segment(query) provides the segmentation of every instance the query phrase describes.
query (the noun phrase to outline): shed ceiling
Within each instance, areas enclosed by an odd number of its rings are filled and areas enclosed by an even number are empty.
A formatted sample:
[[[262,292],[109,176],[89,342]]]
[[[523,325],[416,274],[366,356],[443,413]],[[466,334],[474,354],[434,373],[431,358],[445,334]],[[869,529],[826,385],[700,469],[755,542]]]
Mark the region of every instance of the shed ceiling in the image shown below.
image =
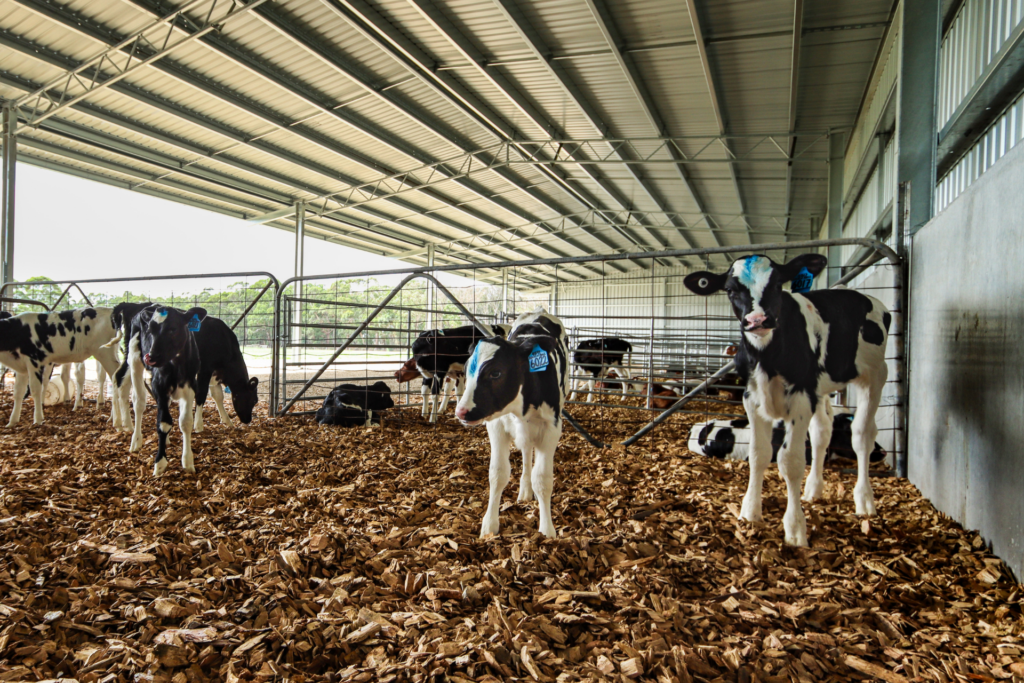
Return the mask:
[[[890,0],[390,0],[174,0],[0,0],[0,98],[20,106],[19,160],[291,230],[296,202],[307,202],[306,234],[421,265],[427,244],[435,244],[437,264],[457,264],[798,240],[813,235],[826,209],[828,131],[851,128],[894,3]],[[561,278],[595,277],[593,268],[560,268]],[[616,269],[644,268],[644,263],[617,262]]]

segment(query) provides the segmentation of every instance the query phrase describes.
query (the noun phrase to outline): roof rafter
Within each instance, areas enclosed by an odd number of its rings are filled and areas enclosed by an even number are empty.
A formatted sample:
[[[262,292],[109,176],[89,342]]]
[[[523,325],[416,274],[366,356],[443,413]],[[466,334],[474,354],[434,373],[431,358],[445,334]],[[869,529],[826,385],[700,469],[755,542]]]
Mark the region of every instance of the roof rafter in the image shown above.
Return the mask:
[[[718,87],[713,75],[701,24],[695,0],[685,0],[701,63],[709,93],[713,110],[718,126],[720,134],[724,136],[728,132],[721,106]],[[728,168],[731,181],[736,193],[737,201],[741,214],[746,212],[745,202],[736,173],[735,164],[729,164]],[[735,156],[728,142],[723,139],[722,146],[729,156]],[[751,244],[755,242],[752,233],[749,237]]]

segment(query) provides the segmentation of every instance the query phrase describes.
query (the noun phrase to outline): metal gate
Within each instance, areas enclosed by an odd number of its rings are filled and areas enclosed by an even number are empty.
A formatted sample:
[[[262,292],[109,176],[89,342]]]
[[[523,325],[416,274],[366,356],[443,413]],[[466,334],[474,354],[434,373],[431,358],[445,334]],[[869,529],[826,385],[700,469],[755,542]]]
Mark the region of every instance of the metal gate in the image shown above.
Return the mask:
[[[900,462],[905,452],[903,422],[903,321],[901,313],[903,268],[896,253],[886,245],[870,239],[840,239],[645,253],[308,276],[283,281],[275,305],[277,339],[277,390],[270,403],[273,414],[313,412],[337,382],[388,382],[397,405],[389,420],[420,422],[419,382],[398,386],[393,374],[410,356],[409,345],[422,330],[479,323],[509,322],[540,304],[561,318],[568,331],[571,351],[583,340],[614,336],[630,343],[628,396],[623,400],[621,384],[597,389],[591,402],[585,392],[567,403],[566,419],[594,445],[632,444],[660,425],[684,427],[683,416],[736,416],[744,412],[739,402],[719,395],[732,368],[726,350],[737,338],[736,323],[725,295],[695,296],[683,287],[683,277],[697,269],[724,270],[734,254],[766,254],[781,262],[801,251],[844,246],[852,264],[838,269],[836,286],[853,286],[882,300],[894,314],[888,353],[890,377],[878,416],[881,442]],[[657,407],[658,391],[676,391],[667,409]],[[573,381],[589,378],[582,368],[571,368]]]
[[[222,319],[234,330],[238,338],[251,376],[259,376],[261,400],[270,400],[276,380],[273,361],[276,338],[274,331],[274,302],[279,284],[276,277],[266,272],[247,272],[70,280],[40,280],[6,283],[0,287],[0,299],[8,310],[17,313],[34,309],[32,305],[42,305],[49,310],[60,310],[83,306],[112,306],[124,301],[150,301],[174,307],[204,306],[209,314]]]

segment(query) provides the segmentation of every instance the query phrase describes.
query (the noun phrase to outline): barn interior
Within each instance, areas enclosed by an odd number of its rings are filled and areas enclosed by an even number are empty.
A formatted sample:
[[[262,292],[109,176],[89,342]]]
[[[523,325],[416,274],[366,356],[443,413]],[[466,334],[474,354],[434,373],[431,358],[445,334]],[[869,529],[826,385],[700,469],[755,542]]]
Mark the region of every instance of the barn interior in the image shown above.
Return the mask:
[[[193,444],[197,473],[182,471],[178,427],[170,432],[170,468],[154,478],[155,401],[145,409],[142,452],[129,453],[131,434],[111,427],[112,400],[90,360],[80,408],[64,363],[0,437],[0,681],[73,680],[88,683],[244,681],[765,681],[1024,681],[1024,459],[1024,381],[1021,241],[1024,117],[1024,3],[1020,0],[446,0],[0,0],[1,165],[0,306],[17,315],[149,301],[184,309],[199,305],[232,328],[261,398],[250,424],[224,425],[211,400]],[[773,464],[767,478],[763,523],[738,520],[749,471],[739,422],[726,458],[702,455],[693,437],[707,424],[745,419],[734,356],[740,333],[727,296],[697,297],[683,281],[696,271],[724,272],[735,259],[757,253],[781,263],[808,252],[828,256],[813,290],[846,288],[872,295],[892,311],[872,478],[878,515],[854,514],[855,460],[838,446],[826,465],[824,498],[807,504],[809,548],[784,543],[785,485]],[[588,340],[615,338],[630,346],[614,375],[596,378],[575,361],[554,475],[554,539],[538,533],[538,505],[515,500],[522,465],[515,452],[498,535],[479,537],[489,477],[487,435],[458,423],[454,397],[433,418],[419,380],[396,375],[424,330],[510,325],[540,305],[563,321],[570,351]],[[18,268],[18,172],[30,165],[244,220],[249,240],[262,244],[272,227],[294,235],[294,269],[78,279],[73,271],[39,282]],[[384,381],[394,405],[355,427],[319,424],[317,412],[340,382],[368,386]],[[309,272],[305,257],[326,242],[393,259],[392,268]],[[0,412],[8,417],[17,398],[5,367]],[[832,395],[837,411],[858,409],[856,395]],[[45,403],[45,423],[33,424],[35,401]]]

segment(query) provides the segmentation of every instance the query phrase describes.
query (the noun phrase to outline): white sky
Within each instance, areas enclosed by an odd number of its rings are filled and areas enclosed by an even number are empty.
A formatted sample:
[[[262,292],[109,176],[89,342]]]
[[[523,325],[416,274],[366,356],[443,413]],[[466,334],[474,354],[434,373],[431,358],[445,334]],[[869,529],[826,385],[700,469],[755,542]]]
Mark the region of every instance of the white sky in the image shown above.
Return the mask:
[[[25,164],[17,164],[17,179],[14,275],[21,281],[37,275],[59,280],[248,271],[269,271],[282,281],[294,275],[294,234],[178,203]],[[305,248],[305,270],[306,274],[354,272],[408,268],[410,264],[316,239],[307,238]],[[159,287],[138,285],[135,290],[158,294],[171,283]],[[202,289],[194,284],[178,283],[175,291]],[[107,290],[104,286],[90,285],[87,291]],[[108,291],[123,291],[122,284]]]

